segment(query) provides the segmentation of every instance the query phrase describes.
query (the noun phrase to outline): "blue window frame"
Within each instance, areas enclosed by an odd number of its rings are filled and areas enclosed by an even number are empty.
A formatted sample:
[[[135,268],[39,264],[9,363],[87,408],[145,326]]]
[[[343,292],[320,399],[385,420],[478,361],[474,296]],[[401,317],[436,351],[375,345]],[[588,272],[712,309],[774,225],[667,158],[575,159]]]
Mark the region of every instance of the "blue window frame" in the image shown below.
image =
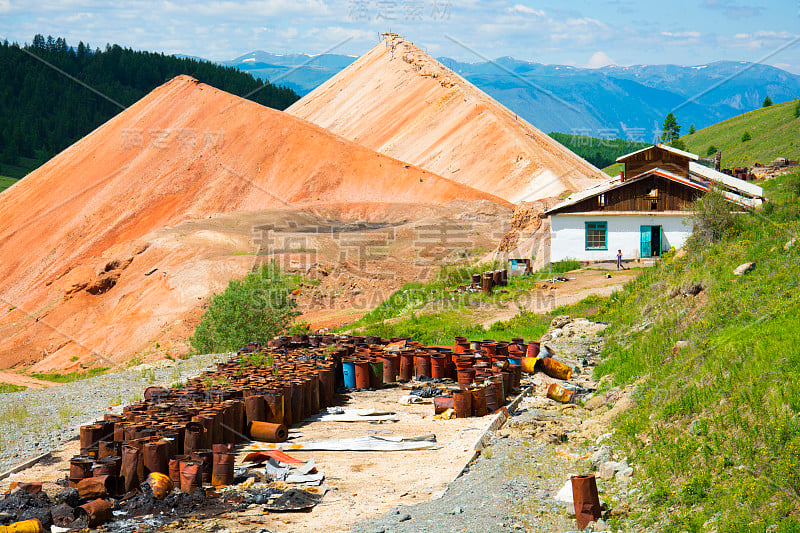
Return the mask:
[[[607,250],[607,222],[585,222],[585,250]]]

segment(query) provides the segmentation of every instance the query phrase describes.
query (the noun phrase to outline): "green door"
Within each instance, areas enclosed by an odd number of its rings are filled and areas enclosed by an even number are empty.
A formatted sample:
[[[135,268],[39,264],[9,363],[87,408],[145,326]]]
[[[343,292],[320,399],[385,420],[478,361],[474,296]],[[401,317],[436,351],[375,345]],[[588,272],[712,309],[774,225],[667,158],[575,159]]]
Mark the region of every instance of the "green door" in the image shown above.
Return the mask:
[[[651,257],[652,253],[652,242],[651,237],[652,233],[651,226],[647,225],[640,226],[640,233],[641,237],[640,244],[640,257]]]

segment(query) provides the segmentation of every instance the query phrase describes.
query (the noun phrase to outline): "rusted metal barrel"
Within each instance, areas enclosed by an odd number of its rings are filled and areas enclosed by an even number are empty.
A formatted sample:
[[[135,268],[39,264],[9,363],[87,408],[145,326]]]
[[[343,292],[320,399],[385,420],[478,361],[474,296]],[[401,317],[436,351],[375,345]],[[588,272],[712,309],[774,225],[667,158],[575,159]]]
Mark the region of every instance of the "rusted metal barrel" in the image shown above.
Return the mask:
[[[168,443],[162,439],[158,441],[146,443],[144,447],[144,459],[145,473],[157,472],[166,475],[169,473],[168,463],[169,459],[168,452]]]
[[[472,274],[471,275],[471,285],[476,288],[480,288],[481,286],[481,281],[482,277],[481,273],[474,273]]]
[[[123,445],[122,452],[121,475],[123,479],[123,485],[122,492],[127,493],[137,488],[139,484],[138,465],[140,454],[139,449],[133,446]]]
[[[571,402],[574,396],[574,391],[566,388],[556,383],[552,383],[549,387],[547,393],[547,397],[555,401],[562,403],[567,403]]]
[[[179,459],[178,457],[169,460],[169,476],[175,485],[175,486],[180,487],[181,480],[180,473],[180,460],[185,460],[187,456],[181,456]]]
[[[203,484],[208,484],[211,482],[211,478],[213,465],[213,452],[210,448],[205,450],[196,450],[192,452],[191,457],[192,461],[201,465],[202,474],[201,475]]]
[[[412,380],[414,373],[414,356],[413,352],[401,352],[399,356],[400,358],[399,375],[399,379],[405,381]]]
[[[493,285],[493,271],[487,271],[482,274],[482,292],[488,295],[492,293]]]
[[[93,460],[89,457],[77,455],[79,456],[73,456],[70,462],[70,481],[77,482],[86,478],[91,477],[92,473]]]
[[[266,399],[261,395],[253,395],[245,398],[246,421],[247,425],[256,421],[266,421]]]
[[[198,463],[190,461],[180,461],[180,475],[181,483],[180,485],[181,491],[192,494],[198,489],[202,487],[202,466]]]
[[[42,523],[37,519],[31,519],[13,523],[7,526],[0,525],[0,533],[42,533],[44,530]]]
[[[112,518],[112,505],[110,501],[102,499],[95,499],[95,500],[75,508],[76,516],[87,516],[88,527],[92,528],[100,525]]]
[[[472,396],[470,391],[466,390],[462,390],[453,392],[455,414],[457,418],[467,418],[472,416]]]
[[[143,484],[149,486],[155,498],[159,499],[163,499],[174,490],[174,486],[173,482],[169,476],[156,472],[151,472],[146,479]]]
[[[474,381],[476,372],[475,368],[465,368],[457,371],[457,378],[459,386],[464,390],[469,389]]]
[[[574,506],[578,528],[579,530],[583,530],[589,523],[599,520],[601,516],[601,508],[596,483],[595,476],[591,474],[575,476],[571,477],[571,481]]]
[[[440,396],[438,397],[434,397],[433,401],[435,414],[439,414],[449,409],[454,409],[454,401],[453,397]]]
[[[187,455],[191,454],[195,449],[202,449],[204,444],[205,427],[201,424],[197,422],[190,422],[185,425],[183,454]]]
[[[119,456],[108,456],[101,459],[95,464],[92,470],[92,475],[95,476],[107,475],[117,477],[120,475],[122,458]]]
[[[572,368],[567,365],[556,360],[550,357],[546,357],[539,360],[543,371],[543,372],[549,376],[557,379],[566,380],[570,379],[572,372]]]
[[[251,439],[264,442],[283,442],[287,440],[288,436],[288,432],[286,426],[281,424],[273,424],[255,421],[249,426]]]
[[[443,379],[448,376],[447,363],[447,359],[444,355],[440,354],[434,354],[436,355],[431,355],[430,360],[431,377],[435,379]]]
[[[333,368],[320,367],[319,370],[319,374],[320,388],[323,393],[323,399],[324,407],[332,405],[335,392],[335,372]],[[396,371],[394,377],[391,382],[396,381]]]
[[[483,389],[471,389],[470,391],[472,398],[472,416],[479,417],[485,416],[487,413],[487,408],[486,397]]]
[[[369,361],[363,360],[356,360],[354,364],[355,370],[355,380],[357,389],[367,389],[370,387],[369,368]]]
[[[496,286],[501,286],[503,285],[502,276],[502,271],[500,270],[495,270],[492,272],[493,280],[493,285]]]
[[[109,456],[118,456],[120,452],[121,448],[121,443],[114,441],[100,441],[98,445],[98,459],[103,458]]]
[[[383,362],[380,360],[371,360],[369,363],[369,371],[370,387],[377,390],[383,387]]]
[[[418,352],[414,354],[414,377],[424,376],[431,377],[431,354],[424,352]]]
[[[499,409],[499,404],[497,398],[496,387],[490,383],[482,389],[485,397],[486,404],[486,408],[488,413],[493,413]]]
[[[225,486],[233,484],[234,474],[234,464],[235,454],[228,452],[214,452],[213,457],[213,463],[211,479],[212,486],[216,487]]]
[[[284,399],[282,393],[275,390],[263,394],[265,400],[266,412],[265,421],[270,423],[279,424],[284,424]]]
[[[81,498],[92,499],[103,498],[116,492],[116,485],[115,478],[108,475],[100,476],[83,479],[77,485],[78,494]]]

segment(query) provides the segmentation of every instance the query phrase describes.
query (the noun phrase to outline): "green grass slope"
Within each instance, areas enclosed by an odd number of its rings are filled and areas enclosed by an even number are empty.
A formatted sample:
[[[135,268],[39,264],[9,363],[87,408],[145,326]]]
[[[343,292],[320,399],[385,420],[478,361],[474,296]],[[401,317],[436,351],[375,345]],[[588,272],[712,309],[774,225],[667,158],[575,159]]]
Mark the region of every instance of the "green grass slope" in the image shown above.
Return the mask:
[[[735,166],[752,166],[756,162],[767,164],[777,157],[800,158],[800,118],[795,117],[795,110],[798,104],[797,100],[752,111],[697,131],[691,135],[685,135],[680,138],[686,144],[686,150],[706,158],[708,147],[713,146],[722,151],[722,168],[731,168]],[[742,143],[742,136],[748,131],[752,139]]]
[[[800,237],[791,247],[786,244],[800,235],[800,173],[771,180],[766,186],[770,201],[757,212],[738,215],[721,238],[707,246],[691,240],[679,255],[671,254],[603,302],[594,318],[609,321],[603,360],[595,376],[612,375],[615,386],[639,382],[634,407],[616,421],[615,443],[625,449],[637,470],[635,478],[650,510],[632,515],[626,524],[612,524],[626,530],[752,532],[800,531],[800,287]],[[679,288],[699,282],[706,288],[695,297],[676,294]],[[755,269],[740,277],[732,273],[739,264],[755,261]],[[782,113],[778,110],[766,110],[767,115]]]

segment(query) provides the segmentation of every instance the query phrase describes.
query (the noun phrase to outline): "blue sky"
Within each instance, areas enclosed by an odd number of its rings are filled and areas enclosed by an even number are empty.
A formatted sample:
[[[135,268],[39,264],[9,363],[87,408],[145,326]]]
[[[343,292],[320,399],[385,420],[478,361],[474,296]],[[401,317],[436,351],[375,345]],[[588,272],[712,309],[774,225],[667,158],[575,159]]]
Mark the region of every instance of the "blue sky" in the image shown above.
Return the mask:
[[[800,38],[800,0],[775,0],[752,3],[742,0],[678,0],[653,2],[625,0],[580,0],[552,2],[489,0],[347,0],[328,2],[317,0],[168,1],[150,0],[128,0],[121,2],[66,0],[44,1],[0,0],[0,37],[28,43],[35,33],[65,37],[71,45],[81,40],[100,47],[109,42],[140,49],[192,55],[219,61],[233,58],[255,49],[279,53],[338,53],[359,55],[378,43],[378,33],[390,30],[407,37],[434,55],[469,61],[506,56],[540,62],[596,67],[611,63],[621,65],[666,63],[696,65],[717,60],[761,61],[800,74],[800,42],[772,55],[779,48]]]

